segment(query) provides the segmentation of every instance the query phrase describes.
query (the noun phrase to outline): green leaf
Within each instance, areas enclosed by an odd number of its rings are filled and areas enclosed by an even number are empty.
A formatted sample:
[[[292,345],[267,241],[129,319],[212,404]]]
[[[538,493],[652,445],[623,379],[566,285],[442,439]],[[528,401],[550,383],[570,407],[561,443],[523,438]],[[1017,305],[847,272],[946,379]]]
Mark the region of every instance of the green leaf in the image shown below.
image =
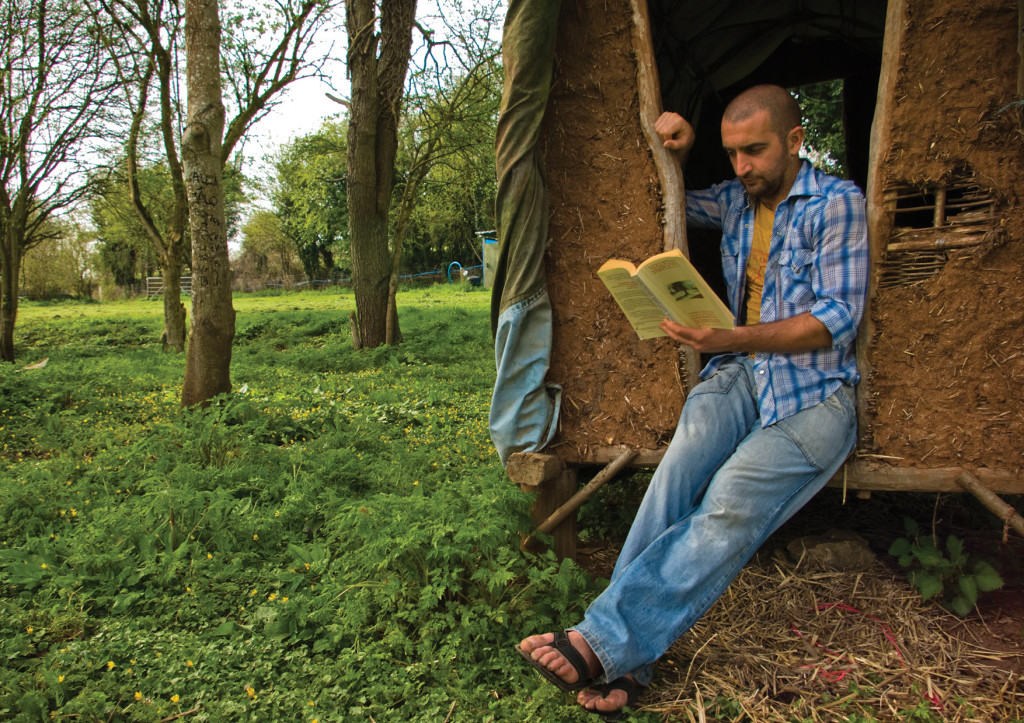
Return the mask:
[[[912,582],[916,588],[920,591],[922,599],[926,601],[940,594],[943,590],[943,584],[941,578],[923,571],[917,571]]]
[[[964,598],[973,606],[977,602],[978,592],[978,587],[975,578],[970,575],[964,575],[959,578],[957,582],[960,590]]]
[[[924,568],[935,568],[941,565],[945,560],[941,553],[933,548],[917,548],[913,553]]]
[[[978,589],[983,592],[988,592],[1002,588],[1004,584],[1004,582],[996,570],[988,563],[984,561],[979,561],[974,568],[974,577],[976,581]]]
[[[966,598],[958,595],[951,600],[949,604],[949,608],[960,617],[965,617],[970,614],[973,607]]]
[[[902,557],[910,553],[912,548],[910,540],[906,538],[897,538],[891,545],[888,551],[888,555],[895,557]]]
[[[904,517],[904,525],[909,537],[916,538],[919,534],[920,529],[918,523],[910,517]]]
[[[946,545],[950,555],[950,559],[955,566],[962,568],[967,563],[967,556],[964,552],[963,543],[960,539],[953,535],[949,535],[947,539]]]

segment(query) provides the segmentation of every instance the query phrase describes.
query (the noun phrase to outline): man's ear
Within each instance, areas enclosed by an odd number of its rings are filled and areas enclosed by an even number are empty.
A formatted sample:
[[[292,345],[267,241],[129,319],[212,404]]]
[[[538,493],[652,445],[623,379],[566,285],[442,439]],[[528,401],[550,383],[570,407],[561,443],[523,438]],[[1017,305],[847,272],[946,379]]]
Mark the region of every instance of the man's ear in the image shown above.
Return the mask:
[[[790,130],[786,137],[788,153],[792,156],[798,156],[805,137],[805,129],[801,126],[797,126]]]

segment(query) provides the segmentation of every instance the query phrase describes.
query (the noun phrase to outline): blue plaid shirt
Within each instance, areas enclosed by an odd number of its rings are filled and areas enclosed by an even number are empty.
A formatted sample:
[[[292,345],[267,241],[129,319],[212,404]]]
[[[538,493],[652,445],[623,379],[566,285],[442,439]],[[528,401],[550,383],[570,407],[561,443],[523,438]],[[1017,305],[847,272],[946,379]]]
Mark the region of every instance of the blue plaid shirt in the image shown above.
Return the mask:
[[[854,344],[865,304],[869,266],[865,198],[853,183],[821,173],[805,160],[789,194],[776,210],[761,303],[760,320],[767,323],[808,312],[825,325],[832,337],[832,347],[801,353],[755,353],[754,360],[761,421],[765,427],[825,400],[843,383],[854,385],[859,381]],[[734,179],[701,191],[686,192],[687,219],[690,224],[722,230],[721,254],[730,307],[738,320],[745,293],[745,274],[754,228],[754,209],[740,180]],[[711,376],[733,353],[715,356],[700,374],[702,380]]]

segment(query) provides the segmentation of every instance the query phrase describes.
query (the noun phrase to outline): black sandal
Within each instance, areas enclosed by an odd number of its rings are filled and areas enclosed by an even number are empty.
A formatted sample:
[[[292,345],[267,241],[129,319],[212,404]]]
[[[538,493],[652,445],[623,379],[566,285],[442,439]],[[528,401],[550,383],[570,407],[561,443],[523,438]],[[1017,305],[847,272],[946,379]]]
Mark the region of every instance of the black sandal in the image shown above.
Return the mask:
[[[574,683],[568,683],[556,674],[534,659],[518,645],[516,649],[525,660],[547,680],[563,691],[574,692],[593,687],[597,678],[591,675],[588,665],[580,653],[571,644],[566,632],[556,632],[552,643],[548,647],[554,648],[567,660],[577,673],[579,679]]]
[[[622,720],[625,707],[632,707],[636,700],[643,691],[645,687],[629,677],[623,676],[611,682],[589,687],[599,692],[603,698],[613,691],[620,690],[627,692],[627,701],[620,709],[613,711],[602,711],[583,707],[588,712],[600,716],[604,721],[613,722]]]

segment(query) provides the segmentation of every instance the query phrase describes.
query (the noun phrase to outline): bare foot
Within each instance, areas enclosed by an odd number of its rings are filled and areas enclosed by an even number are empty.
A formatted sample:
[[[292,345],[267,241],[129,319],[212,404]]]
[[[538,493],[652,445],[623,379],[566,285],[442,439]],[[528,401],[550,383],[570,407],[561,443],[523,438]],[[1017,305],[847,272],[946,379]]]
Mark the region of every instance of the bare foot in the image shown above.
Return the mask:
[[[629,689],[633,685],[637,686],[634,691],[639,692],[639,685],[631,675],[627,675],[610,684],[599,688],[588,688],[578,693],[577,700],[580,705],[587,710],[602,713],[616,713],[631,703]],[[617,682],[624,680],[628,681],[625,688],[616,686]]]
[[[564,655],[552,646],[555,636],[552,632],[528,637],[521,641],[519,648],[533,660],[548,670],[567,684],[572,685],[580,682],[580,674]],[[588,678],[593,678],[602,671],[602,667],[597,657],[585,640],[580,634],[574,631],[568,631],[569,641],[574,649],[581,655],[588,668]]]

